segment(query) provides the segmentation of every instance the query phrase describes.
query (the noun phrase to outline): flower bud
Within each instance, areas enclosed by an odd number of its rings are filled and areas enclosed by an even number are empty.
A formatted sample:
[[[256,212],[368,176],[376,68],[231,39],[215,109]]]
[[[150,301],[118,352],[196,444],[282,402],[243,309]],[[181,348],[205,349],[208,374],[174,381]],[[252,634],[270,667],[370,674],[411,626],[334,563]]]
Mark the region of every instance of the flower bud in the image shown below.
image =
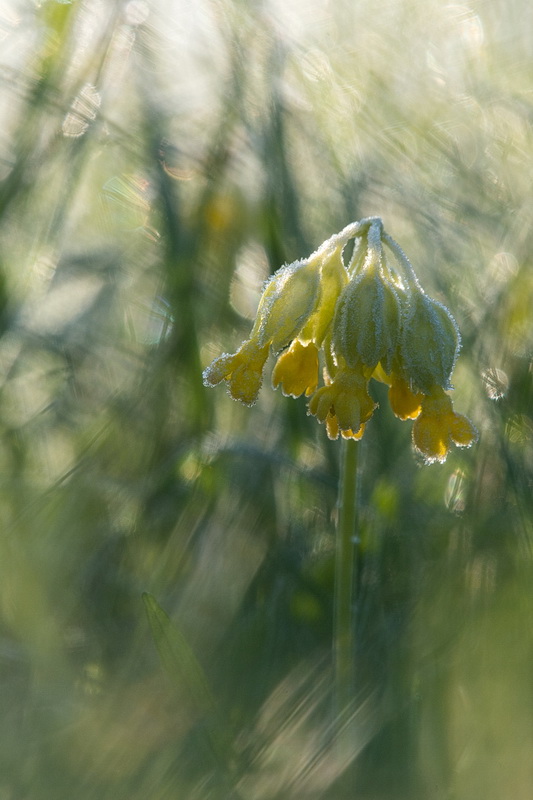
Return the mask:
[[[334,351],[341,355],[351,368],[361,363],[373,370],[380,361],[386,371],[390,371],[392,358],[397,347],[400,327],[400,306],[396,292],[377,267],[373,265],[354,277],[339,296],[334,323],[333,340]]]
[[[402,369],[405,376],[416,389],[428,394],[434,385],[446,389],[450,388],[450,379],[460,347],[460,335],[455,321],[446,307],[421,291],[417,291],[412,294],[410,303],[407,307],[403,322],[399,354]]]

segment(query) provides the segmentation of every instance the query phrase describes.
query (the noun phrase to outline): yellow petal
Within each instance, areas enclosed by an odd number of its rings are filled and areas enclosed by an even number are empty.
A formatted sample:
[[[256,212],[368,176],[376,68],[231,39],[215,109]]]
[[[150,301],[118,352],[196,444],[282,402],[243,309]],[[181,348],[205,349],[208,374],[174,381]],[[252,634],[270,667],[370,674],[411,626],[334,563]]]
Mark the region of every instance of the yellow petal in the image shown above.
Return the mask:
[[[443,463],[446,459],[449,448],[449,434],[447,421],[435,415],[426,415],[422,413],[415,421],[413,427],[413,442],[415,447],[425,458],[428,463],[437,461]]]
[[[377,405],[370,396],[368,392],[368,380],[362,372],[348,368],[342,368],[337,373],[329,385],[321,388],[314,394],[309,403],[309,410],[320,422],[325,422],[329,414],[334,415],[337,420],[338,427],[341,432],[350,432],[349,436],[358,435],[362,424],[368,421]]]
[[[359,430],[361,423],[361,407],[357,395],[344,391],[339,393],[334,403],[335,413],[338,419],[341,432],[348,431]]]
[[[232,397],[246,405],[250,406],[254,404],[257,398],[262,382],[262,373],[256,370],[251,369],[249,365],[241,364],[235,370],[229,379],[229,391]]]
[[[364,433],[365,428],[365,424],[362,424],[357,432],[353,432],[352,430],[342,431],[341,434],[344,439],[352,439],[357,441],[361,439]]]
[[[325,422],[327,417],[333,406],[333,402],[335,397],[335,393],[331,385],[320,388],[314,393],[309,402],[309,412],[317,418],[320,422]]]
[[[334,440],[338,439],[339,433],[339,427],[337,417],[333,414],[329,413],[326,418],[325,421],[327,435],[330,440]]]
[[[232,372],[237,359],[236,354],[223,354],[212,362],[203,372],[203,381],[205,386],[213,387],[230,376]]]
[[[400,379],[393,379],[392,383],[389,390],[389,400],[392,411],[400,420],[415,419],[419,416],[422,409],[422,395],[418,393],[413,393],[410,389],[406,382]]]
[[[454,413],[450,428],[450,434],[452,439],[455,444],[461,447],[469,447],[477,440],[478,436],[477,430],[466,416],[460,414]]]
[[[278,358],[272,374],[272,384],[274,388],[281,384],[283,394],[287,396],[298,397],[304,393],[308,396],[314,392],[318,383],[318,351],[314,344],[303,345],[299,340],[295,340],[288,349]]]
[[[203,377],[205,386],[212,386],[224,380],[228,381],[229,390],[232,397],[246,405],[251,405],[255,402],[262,383],[262,374],[269,350],[269,344],[259,348],[255,340],[246,340],[235,354],[225,354],[214,360],[210,366],[204,371]]]

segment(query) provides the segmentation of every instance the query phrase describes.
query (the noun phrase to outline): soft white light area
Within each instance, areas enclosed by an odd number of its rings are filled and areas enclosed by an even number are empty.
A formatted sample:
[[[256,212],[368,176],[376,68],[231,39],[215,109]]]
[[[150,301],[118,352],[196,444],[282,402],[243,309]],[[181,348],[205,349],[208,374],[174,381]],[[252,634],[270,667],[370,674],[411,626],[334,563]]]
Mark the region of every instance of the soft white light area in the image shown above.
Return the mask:
[[[44,295],[26,305],[21,314],[21,322],[25,328],[36,333],[45,334],[58,333],[77,318],[92,305],[103,286],[103,282],[101,278],[95,275],[86,275],[81,277],[73,278],[64,281]]]

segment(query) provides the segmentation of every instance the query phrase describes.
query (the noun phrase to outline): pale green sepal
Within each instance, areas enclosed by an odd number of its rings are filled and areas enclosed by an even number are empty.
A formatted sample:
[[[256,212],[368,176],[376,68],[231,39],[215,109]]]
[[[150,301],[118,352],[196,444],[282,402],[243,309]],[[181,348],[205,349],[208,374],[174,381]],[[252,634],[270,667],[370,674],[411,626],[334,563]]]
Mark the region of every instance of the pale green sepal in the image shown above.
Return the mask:
[[[266,287],[259,307],[257,320],[252,337],[257,329],[257,341],[260,346],[270,342],[274,351],[279,351],[293,340],[305,324],[314,309],[319,288],[320,274],[320,262],[311,257],[285,266],[276,272]]]
[[[460,348],[460,335],[456,322],[447,308],[421,291],[412,294],[403,319],[400,348],[400,360],[404,374],[414,388],[428,394],[435,385],[447,389],[451,388],[450,380]]]
[[[335,352],[339,353],[350,367],[355,367],[360,363],[373,370],[380,361],[385,370],[389,370],[391,361],[398,344],[400,325],[400,303],[396,293],[377,267],[371,266],[355,276],[345,288],[339,299],[333,329],[333,339]]]

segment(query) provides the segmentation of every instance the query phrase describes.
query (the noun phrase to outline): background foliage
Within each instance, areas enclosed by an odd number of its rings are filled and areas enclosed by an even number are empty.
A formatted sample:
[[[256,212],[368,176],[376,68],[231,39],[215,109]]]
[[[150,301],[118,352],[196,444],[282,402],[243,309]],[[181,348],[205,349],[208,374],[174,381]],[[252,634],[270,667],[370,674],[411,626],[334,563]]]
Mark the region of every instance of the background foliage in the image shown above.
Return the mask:
[[[72,0],[1,0],[0,10],[0,800],[227,798],[248,800],[303,798],[530,800],[533,784],[532,476],[533,456],[532,16],[526,0],[448,5],[438,0],[384,2],[246,0]],[[455,375],[455,407],[473,418],[482,435],[474,449],[453,452],[444,466],[421,467],[410,450],[409,424],[399,423],[383,401],[363,440],[360,497],[363,545],[358,597],[357,742],[344,764],[328,749],[333,553],[339,447],[306,414],[305,403],[284,398],[265,385],[254,409],[239,408],[222,390],[204,390],[200,373],[213,357],[238,345],[250,327],[263,279],[281,264],[306,255],[350,221],[377,213],[409,255],[426,289],[453,309],[463,334],[463,351]]]

